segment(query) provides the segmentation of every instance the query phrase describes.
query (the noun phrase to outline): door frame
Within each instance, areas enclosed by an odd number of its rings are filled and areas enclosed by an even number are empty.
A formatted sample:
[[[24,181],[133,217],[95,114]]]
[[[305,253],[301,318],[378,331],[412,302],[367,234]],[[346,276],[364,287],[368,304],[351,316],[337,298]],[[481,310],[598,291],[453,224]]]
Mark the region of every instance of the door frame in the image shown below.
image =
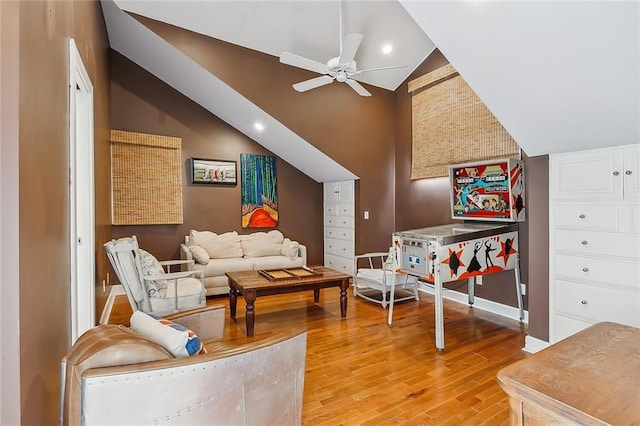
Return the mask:
[[[94,202],[95,198],[94,175],[94,126],[93,87],[74,40],[69,38],[69,132],[70,246],[71,342],[73,344],[83,332],[95,326],[95,223]]]

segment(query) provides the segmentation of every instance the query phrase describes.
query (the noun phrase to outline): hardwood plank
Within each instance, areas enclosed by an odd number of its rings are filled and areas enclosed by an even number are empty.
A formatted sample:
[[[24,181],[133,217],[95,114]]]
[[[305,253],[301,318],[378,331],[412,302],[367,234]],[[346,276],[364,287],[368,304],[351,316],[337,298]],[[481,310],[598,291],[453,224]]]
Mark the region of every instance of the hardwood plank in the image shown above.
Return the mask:
[[[516,321],[445,300],[445,351],[437,352],[434,341],[434,301],[432,296],[421,293],[421,300],[398,303],[395,307],[393,328],[386,325],[387,312],[378,305],[356,298],[349,291],[347,318],[340,319],[339,288],[320,290],[320,303],[313,303],[313,292],[258,297],[255,304],[255,338],[271,334],[295,324],[306,326],[308,337],[303,413],[303,425],[455,424],[484,425],[505,425],[509,423],[509,409],[507,397],[495,380],[496,371],[528,355],[521,350],[527,329]],[[226,319],[225,339],[240,341],[245,340],[245,301],[239,295],[235,322]],[[109,322],[127,324],[131,311],[124,295],[117,299]],[[229,307],[228,296],[208,298],[208,304],[221,304]]]

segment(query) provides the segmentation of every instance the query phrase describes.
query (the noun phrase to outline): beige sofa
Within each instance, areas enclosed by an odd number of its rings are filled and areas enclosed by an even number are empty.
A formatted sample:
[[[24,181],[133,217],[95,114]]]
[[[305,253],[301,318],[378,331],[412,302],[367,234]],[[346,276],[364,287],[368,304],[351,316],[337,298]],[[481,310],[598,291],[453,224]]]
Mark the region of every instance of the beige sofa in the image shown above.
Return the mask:
[[[266,232],[256,232],[245,235],[240,235],[235,231],[222,234],[216,234],[210,231],[201,231],[191,230],[184,243],[180,245],[180,259],[195,260],[192,269],[204,271],[204,284],[207,295],[227,294],[229,290],[226,273],[250,270],[299,267],[307,264],[307,255],[305,246],[284,236],[279,230],[273,230]]]
[[[180,358],[173,357],[164,347],[121,325],[102,325],[89,330],[80,337],[63,360],[61,367],[61,425],[142,425],[165,424],[206,425],[222,424],[237,425],[301,425],[307,331],[294,329],[247,342],[233,342],[222,339],[224,326],[224,306],[216,306],[170,316],[173,321],[191,329],[201,338],[207,353]]]

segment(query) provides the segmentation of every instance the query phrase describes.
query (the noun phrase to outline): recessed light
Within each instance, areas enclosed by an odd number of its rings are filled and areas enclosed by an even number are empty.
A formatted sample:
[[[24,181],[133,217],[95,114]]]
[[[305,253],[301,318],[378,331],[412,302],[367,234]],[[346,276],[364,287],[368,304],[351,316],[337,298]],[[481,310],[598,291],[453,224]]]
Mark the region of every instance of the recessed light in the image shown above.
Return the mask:
[[[255,129],[258,129],[256,130],[260,131],[264,130],[264,125],[262,123],[258,122],[257,121],[254,125]]]
[[[385,54],[389,54],[393,50],[393,46],[392,45],[387,43],[388,44],[383,45],[382,48],[382,52]]]

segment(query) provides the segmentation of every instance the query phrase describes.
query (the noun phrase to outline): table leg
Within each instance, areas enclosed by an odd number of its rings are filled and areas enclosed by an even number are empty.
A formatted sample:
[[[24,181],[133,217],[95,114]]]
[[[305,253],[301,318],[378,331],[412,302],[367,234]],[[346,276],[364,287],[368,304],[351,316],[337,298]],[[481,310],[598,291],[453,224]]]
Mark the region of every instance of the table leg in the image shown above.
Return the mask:
[[[319,289],[315,289],[313,290],[314,294],[314,303],[319,303]]]
[[[230,314],[231,319],[235,320],[236,316],[237,298],[237,290],[234,286],[230,286],[229,294]]]
[[[343,280],[341,284],[340,291],[340,302],[341,316],[342,318],[346,318],[347,314],[347,291],[349,287],[349,280]]]
[[[252,337],[254,334],[254,327],[255,319],[254,304],[256,299],[256,295],[255,291],[246,290],[244,295],[246,302],[246,312],[245,316],[246,322],[246,333],[248,337]]]

